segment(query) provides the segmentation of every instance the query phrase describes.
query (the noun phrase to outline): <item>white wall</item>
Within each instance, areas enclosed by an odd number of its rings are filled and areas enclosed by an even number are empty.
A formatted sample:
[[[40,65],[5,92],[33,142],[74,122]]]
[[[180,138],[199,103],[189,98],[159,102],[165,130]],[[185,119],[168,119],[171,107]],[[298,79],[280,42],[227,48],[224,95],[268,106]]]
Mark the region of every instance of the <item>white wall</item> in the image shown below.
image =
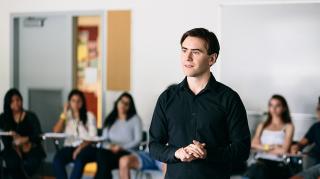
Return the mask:
[[[221,78],[225,83],[233,86],[242,96],[248,110],[261,111],[267,109],[267,102],[271,95],[275,93],[284,95],[287,99],[292,112],[306,114],[314,114],[320,91],[320,85],[319,81],[320,77],[319,69],[320,65],[320,38],[319,34],[320,30],[320,4],[290,4],[278,5],[251,5],[245,6],[241,5],[224,7],[222,13],[222,34],[224,50],[221,68]]]
[[[49,0],[31,0],[27,1],[15,0],[4,0],[4,6],[1,2],[0,17],[0,79],[0,106],[2,106],[2,100],[5,92],[10,86],[9,81],[10,68],[9,49],[9,14],[21,12],[44,12],[65,11],[130,9],[132,9],[132,92],[136,100],[136,104],[139,112],[144,121],[145,128],[147,128],[151,118],[156,99],[162,90],[172,83],[175,83],[181,80],[183,76],[179,64],[179,41],[182,33],[194,27],[206,27],[218,33],[220,27],[219,18],[219,4],[227,2],[263,2],[259,0],[252,0],[248,1],[240,0],[218,0],[208,0],[196,1],[178,0],[174,1],[170,0],[141,0],[137,1],[129,0],[109,0],[105,1],[97,0],[69,0],[65,1]],[[276,0],[267,2],[280,2]],[[108,100],[107,104],[112,103]]]

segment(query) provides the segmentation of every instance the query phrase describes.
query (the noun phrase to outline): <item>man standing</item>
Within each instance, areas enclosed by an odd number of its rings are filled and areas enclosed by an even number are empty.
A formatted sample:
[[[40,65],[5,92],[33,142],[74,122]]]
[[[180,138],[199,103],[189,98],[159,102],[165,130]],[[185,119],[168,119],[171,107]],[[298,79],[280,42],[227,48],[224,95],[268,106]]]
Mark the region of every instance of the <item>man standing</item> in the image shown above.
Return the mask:
[[[245,161],[248,158],[250,150],[250,135],[245,108],[238,94],[230,88],[216,81],[209,68],[216,62],[220,48],[218,40],[215,34],[203,28],[195,28],[184,33],[180,42],[182,51],[181,54],[181,64],[186,77],[180,84],[170,87],[161,94],[157,102],[150,127],[150,141],[149,146],[151,155],[157,160],[167,163],[166,179],[219,179],[230,178],[230,169],[233,162]]]

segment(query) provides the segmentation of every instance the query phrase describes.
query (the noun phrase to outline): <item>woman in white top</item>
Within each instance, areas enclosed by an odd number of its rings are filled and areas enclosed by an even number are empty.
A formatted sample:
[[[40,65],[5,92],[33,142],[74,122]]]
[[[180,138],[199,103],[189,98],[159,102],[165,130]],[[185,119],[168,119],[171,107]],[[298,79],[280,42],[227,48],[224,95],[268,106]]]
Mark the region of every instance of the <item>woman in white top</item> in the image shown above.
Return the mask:
[[[131,154],[133,150],[137,149],[142,139],[142,127],[140,118],[137,114],[133,99],[130,94],[125,92],[116,100],[113,111],[108,115],[105,122],[103,131],[103,135],[107,140],[102,144],[102,148],[98,150],[97,155],[97,159],[98,169],[95,178],[98,179],[112,179],[111,170],[119,167],[119,161],[121,157]]]
[[[251,166],[250,166],[244,176],[251,179],[257,178],[262,179],[284,179],[289,177],[290,173],[287,166],[283,162],[283,155],[289,152],[290,146],[291,145],[294,132],[294,126],[291,119],[288,105],[284,97],[280,95],[273,95],[269,102],[269,106],[267,120],[259,124],[257,128],[254,136],[252,140],[251,148],[257,151],[257,162]]]
[[[54,132],[64,132],[67,136],[64,143],[64,147],[57,152],[54,158],[53,165],[55,174],[57,179],[67,179],[68,177],[66,172],[65,167],[68,163],[73,162],[74,164],[73,170],[70,177],[72,179],[80,179],[82,176],[83,169],[86,163],[90,162],[95,161],[96,152],[96,148],[92,146],[91,142],[83,140],[96,136],[97,132],[96,124],[96,120],[93,114],[87,111],[86,102],[84,94],[80,91],[75,89],[71,91],[68,97],[68,103],[65,105],[63,113],[60,116],[60,118],[55,125],[53,129]]]

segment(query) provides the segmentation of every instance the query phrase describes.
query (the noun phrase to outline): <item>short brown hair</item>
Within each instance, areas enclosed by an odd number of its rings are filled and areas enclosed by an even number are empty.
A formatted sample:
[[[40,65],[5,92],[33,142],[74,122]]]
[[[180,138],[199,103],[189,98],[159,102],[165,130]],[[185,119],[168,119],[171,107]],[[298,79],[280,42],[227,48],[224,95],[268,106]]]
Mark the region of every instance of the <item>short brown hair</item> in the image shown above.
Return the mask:
[[[183,42],[188,36],[201,38],[203,40],[206,42],[207,50],[208,55],[211,55],[215,53],[218,55],[219,55],[220,47],[219,42],[215,34],[204,28],[195,28],[190,30],[186,32],[185,32],[181,38],[180,42],[181,46]]]

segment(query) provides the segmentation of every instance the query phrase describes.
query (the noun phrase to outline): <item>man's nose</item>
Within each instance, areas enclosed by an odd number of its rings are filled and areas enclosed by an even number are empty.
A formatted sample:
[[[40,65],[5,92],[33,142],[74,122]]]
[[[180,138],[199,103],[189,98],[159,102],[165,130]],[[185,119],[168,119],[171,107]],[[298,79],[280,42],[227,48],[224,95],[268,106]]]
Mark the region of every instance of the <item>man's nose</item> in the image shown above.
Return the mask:
[[[186,56],[185,56],[187,61],[192,61],[192,54],[189,50],[189,52],[186,52]]]

